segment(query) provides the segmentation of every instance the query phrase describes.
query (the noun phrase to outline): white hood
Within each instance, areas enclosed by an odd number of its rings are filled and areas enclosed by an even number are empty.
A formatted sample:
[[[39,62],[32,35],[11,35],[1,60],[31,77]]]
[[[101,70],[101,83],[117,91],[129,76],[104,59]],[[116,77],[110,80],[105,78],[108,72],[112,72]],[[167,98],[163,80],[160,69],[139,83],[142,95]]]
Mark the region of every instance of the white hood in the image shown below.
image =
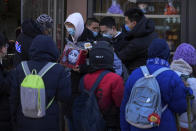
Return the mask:
[[[84,21],[82,15],[79,13],[74,13],[70,14],[67,18],[65,22],[66,24],[68,22],[73,24],[76,30],[74,37],[74,42],[77,42],[77,40],[81,35],[83,33],[84,27]]]
[[[193,71],[191,66],[185,61],[182,59],[177,59],[179,60],[174,60],[171,64],[170,66],[172,70],[179,72],[186,75],[190,75]]]

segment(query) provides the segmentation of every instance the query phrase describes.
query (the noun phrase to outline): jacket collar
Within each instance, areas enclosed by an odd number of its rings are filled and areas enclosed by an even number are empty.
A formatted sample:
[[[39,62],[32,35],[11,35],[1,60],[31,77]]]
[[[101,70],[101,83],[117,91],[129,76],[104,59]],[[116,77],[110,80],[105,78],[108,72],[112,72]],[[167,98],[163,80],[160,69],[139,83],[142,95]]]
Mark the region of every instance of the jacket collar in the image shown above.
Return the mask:
[[[169,62],[166,60],[159,58],[151,58],[147,60],[147,65],[153,64],[157,65],[161,65],[167,67],[169,67]]]

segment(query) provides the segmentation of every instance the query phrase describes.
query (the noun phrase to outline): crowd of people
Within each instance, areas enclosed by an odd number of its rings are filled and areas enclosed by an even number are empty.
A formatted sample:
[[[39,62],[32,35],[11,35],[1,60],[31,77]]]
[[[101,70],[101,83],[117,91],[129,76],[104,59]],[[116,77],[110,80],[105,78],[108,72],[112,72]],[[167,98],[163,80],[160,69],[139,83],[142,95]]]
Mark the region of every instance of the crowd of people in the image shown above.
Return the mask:
[[[175,52],[172,61],[169,61],[170,55],[170,50],[167,41],[159,38],[158,34],[155,31],[155,26],[152,20],[145,17],[144,13],[139,8],[131,8],[124,13],[125,19],[125,24],[121,26],[120,32],[113,17],[103,17],[100,21],[95,18],[89,18],[84,22],[82,15],[77,12],[69,15],[64,22],[66,32],[65,39],[65,51],[68,44],[81,49],[81,43],[90,43],[90,49],[83,46],[82,50],[86,52],[85,62],[71,68],[64,65],[60,64],[62,53],[60,54],[56,44],[51,37],[51,32],[53,28],[53,19],[46,14],[42,14],[35,20],[31,19],[25,20],[22,24],[15,43],[15,49],[14,66],[12,70],[7,71],[2,63],[2,59],[6,56],[8,47],[7,41],[3,34],[0,34],[0,130],[5,131],[59,131],[63,130],[74,131],[163,131],[174,131],[181,130],[188,131],[188,129],[196,130],[196,99],[192,96],[196,96],[196,49],[189,43],[180,43]],[[65,123],[64,130],[60,125],[60,123]]]

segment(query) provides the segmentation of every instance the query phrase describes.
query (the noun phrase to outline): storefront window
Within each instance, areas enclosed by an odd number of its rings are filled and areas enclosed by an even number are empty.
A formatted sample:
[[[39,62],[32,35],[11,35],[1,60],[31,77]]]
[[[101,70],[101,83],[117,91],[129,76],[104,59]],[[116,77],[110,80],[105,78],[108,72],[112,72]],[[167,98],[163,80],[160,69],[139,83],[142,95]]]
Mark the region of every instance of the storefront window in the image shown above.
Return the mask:
[[[62,51],[64,39],[63,33],[64,35],[64,24],[63,26],[64,18],[64,13],[65,15],[64,8],[64,0],[21,0],[22,9],[21,12],[21,21],[23,21],[26,19],[31,18],[36,19],[39,15],[44,13],[50,15],[53,19],[54,24],[53,27],[53,31],[51,35],[53,36],[54,42],[55,40],[60,51]]]
[[[20,24],[20,0],[14,0],[14,2],[11,0],[0,0],[0,32],[4,32],[2,33],[10,40],[15,40],[16,38],[15,30]]]
[[[115,18],[117,25],[118,29],[121,30],[121,27],[124,23],[124,18],[123,13],[128,9],[134,7],[138,7],[143,10],[147,18],[153,19],[155,23],[155,29],[157,33],[158,33],[160,38],[166,39],[168,43],[171,50],[172,51],[174,51],[176,47],[180,44],[181,21],[181,19],[180,15],[181,13],[180,6],[180,0],[92,0],[88,0],[88,4],[89,2],[93,6],[92,11],[92,16],[94,16],[99,19],[99,20],[105,16],[111,16]]]

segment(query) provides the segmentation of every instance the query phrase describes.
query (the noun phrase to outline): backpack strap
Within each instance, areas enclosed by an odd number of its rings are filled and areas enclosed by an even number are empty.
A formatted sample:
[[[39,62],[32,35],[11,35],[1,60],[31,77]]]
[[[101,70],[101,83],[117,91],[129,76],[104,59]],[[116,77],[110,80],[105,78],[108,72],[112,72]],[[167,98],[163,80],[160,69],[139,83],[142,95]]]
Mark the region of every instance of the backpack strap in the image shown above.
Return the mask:
[[[38,74],[38,75],[42,77],[55,65],[57,64],[55,63],[50,62],[48,63],[42,68]],[[55,98],[55,95],[49,102],[47,106],[46,107],[47,110],[52,104]]]
[[[105,70],[107,71],[103,71],[96,80],[96,81],[93,85],[90,91],[90,95],[94,93],[99,84],[105,75],[109,73],[111,71]]]
[[[160,74],[165,71],[170,70],[170,69],[166,67],[163,67],[159,69],[152,74],[155,78],[156,77]]]
[[[144,77],[148,77],[151,76],[147,67],[145,66],[141,66],[140,69],[141,69],[144,76]]]
[[[93,94],[96,89],[103,78],[106,74],[110,72],[111,71],[105,70],[107,71],[104,71],[100,74],[96,80],[96,81],[93,85],[90,91],[85,90],[84,85],[84,77],[86,76],[83,76],[80,80],[80,89],[90,95]]]
[[[28,75],[30,74],[31,74],[31,73],[28,66],[27,61],[22,61],[24,62],[21,62],[22,67],[26,77]]]
[[[57,64],[55,63],[50,62],[44,66],[40,71],[38,74],[38,75],[42,77],[55,65]]]

